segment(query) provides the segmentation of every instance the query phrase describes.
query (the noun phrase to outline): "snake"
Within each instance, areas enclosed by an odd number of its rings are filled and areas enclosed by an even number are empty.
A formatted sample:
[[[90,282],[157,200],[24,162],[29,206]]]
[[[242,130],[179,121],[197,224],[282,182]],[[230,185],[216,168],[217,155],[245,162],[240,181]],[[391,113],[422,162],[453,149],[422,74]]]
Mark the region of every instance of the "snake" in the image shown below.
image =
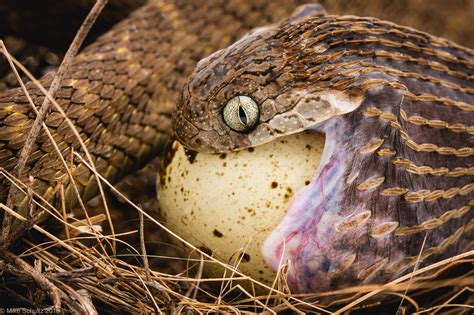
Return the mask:
[[[326,134],[325,158],[311,183],[279,227],[291,241],[284,251],[277,236],[270,236],[264,247],[267,262],[276,269],[278,256],[293,261],[289,282],[297,292],[313,292],[368,281],[382,281],[404,272],[402,267],[411,266],[424,234],[428,235],[422,261],[426,263],[457,253],[472,245],[472,214],[470,210],[472,134],[472,51],[445,40],[377,19],[325,15],[320,6],[297,7],[305,1],[258,0],[235,1],[213,0],[207,1],[157,0],[149,2],[132,13],[82,51],[70,66],[55,98],[81,135],[98,172],[111,183],[115,183],[163,153],[172,134],[191,150],[221,152],[255,146],[287,134],[312,129]],[[89,200],[98,194],[98,186],[94,174],[77,155],[84,152],[62,114],[53,108],[45,120],[61,154],[42,130],[19,180],[30,182],[30,188],[45,200],[58,204],[62,198],[71,207],[79,198]],[[3,174],[13,171],[35,115],[24,92],[18,88],[0,93],[0,164]],[[42,104],[45,95],[32,83],[26,83],[27,91],[36,107]],[[18,211],[27,211],[30,197],[18,193],[13,203]],[[5,176],[0,179],[0,201],[5,202],[12,181]],[[75,194],[72,183],[61,162],[61,158],[67,161],[79,195]],[[39,80],[48,89],[55,74],[49,74]],[[64,198],[59,196],[64,187]]]
[[[474,181],[474,52],[453,42],[389,22],[373,18],[329,15],[316,6],[308,5],[291,18],[282,23],[257,29],[230,46],[200,61],[187,81],[173,118],[173,127],[177,138],[186,148],[199,152],[222,153],[254,147],[288,135],[308,130],[325,134],[326,142],[320,164],[310,184],[296,193],[282,222],[264,241],[262,253],[267,263],[277,272],[282,263],[288,262],[288,283],[293,292],[308,293],[338,289],[360,284],[385,283],[419,268],[473,249],[474,225]]]

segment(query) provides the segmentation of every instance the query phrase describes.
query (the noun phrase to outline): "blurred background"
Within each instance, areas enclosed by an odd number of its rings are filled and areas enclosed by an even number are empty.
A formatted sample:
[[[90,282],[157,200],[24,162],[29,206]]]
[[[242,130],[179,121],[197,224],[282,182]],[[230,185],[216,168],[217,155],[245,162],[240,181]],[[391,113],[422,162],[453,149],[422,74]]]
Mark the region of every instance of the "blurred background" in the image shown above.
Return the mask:
[[[0,5],[0,38],[4,40],[9,52],[22,62],[36,77],[40,77],[58,66],[66,49],[95,1],[91,0],[62,1],[52,0],[1,0]],[[399,24],[409,26],[431,34],[449,39],[470,48],[474,48],[474,1],[470,0],[323,0],[316,1],[301,0],[301,3],[318,2],[324,6],[329,14],[346,15],[370,16],[395,22]],[[148,0],[110,0],[88,36],[85,46],[137,8],[144,4]],[[0,92],[8,88],[17,86],[17,82],[7,63],[0,61]],[[242,6],[247,5],[245,0],[240,0]],[[176,0],[180,1],[194,1],[192,0]]]
[[[58,66],[64,53],[79,27],[96,0],[59,1],[55,0],[1,0],[0,5],[0,37],[6,43],[7,49],[29,69],[36,77],[40,77]],[[319,2],[324,6],[329,14],[346,15],[370,16],[395,22],[399,24],[409,26],[456,42],[470,48],[474,48],[474,1],[470,0],[323,0],[317,1],[301,0],[300,3]],[[144,4],[148,0],[110,0],[88,36],[85,46],[137,8]],[[7,63],[0,60],[0,92],[8,88],[17,86],[17,82]],[[245,0],[240,0],[242,6],[247,5]],[[175,0],[179,1],[194,1],[192,0]]]

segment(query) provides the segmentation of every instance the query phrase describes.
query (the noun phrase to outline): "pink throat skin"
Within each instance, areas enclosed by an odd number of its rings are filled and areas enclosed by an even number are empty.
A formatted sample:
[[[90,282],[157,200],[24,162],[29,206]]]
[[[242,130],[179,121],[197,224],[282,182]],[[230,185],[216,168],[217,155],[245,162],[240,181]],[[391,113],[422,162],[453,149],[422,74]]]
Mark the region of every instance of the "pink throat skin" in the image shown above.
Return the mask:
[[[344,173],[343,160],[336,152],[336,144],[333,137],[326,137],[324,152],[318,169],[310,184],[299,190],[292,198],[287,215],[274,231],[267,237],[262,247],[263,258],[274,270],[278,270],[284,264],[288,263],[289,271],[288,283],[291,289],[296,292],[314,292],[323,290],[328,288],[330,284],[327,280],[327,274],[330,270],[331,261],[335,260],[334,254],[329,243],[332,238],[334,224],[337,220],[335,205],[333,197],[339,195],[341,187],[340,183]]]

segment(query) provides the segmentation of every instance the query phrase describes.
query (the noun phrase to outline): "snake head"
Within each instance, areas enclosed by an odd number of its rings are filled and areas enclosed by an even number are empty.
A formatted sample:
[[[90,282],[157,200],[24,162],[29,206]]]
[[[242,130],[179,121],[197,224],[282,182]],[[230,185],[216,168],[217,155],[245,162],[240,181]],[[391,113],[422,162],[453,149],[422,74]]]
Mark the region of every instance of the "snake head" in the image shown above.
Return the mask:
[[[298,27],[310,16],[315,19],[322,15],[321,6],[303,6],[289,19],[281,23],[254,30],[232,45],[200,61],[188,80],[174,116],[174,128],[177,138],[188,148],[196,151],[225,152],[256,146],[286,135],[302,131],[334,116],[352,110],[360,104],[360,98],[354,101],[353,97],[338,91],[330,91],[311,87],[306,78],[305,70],[307,66],[302,58],[302,51],[307,43],[303,37],[288,38],[282,30]]]
[[[228,48],[219,51],[200,61],[186,84],[181,100],[178,104],[173,121],[174,128],[177,138],[188,148],[199,151],[223,152],[240,148],[246,148],[254,145],[251,139],[257,132],[259,123],[266,117],[262,105],[268,97],[270,89],[280,91],[283,87],[278,84],[277,79],[284,66],[281,59],[282,51],[277,40],[273,40],[275,26],[262,28],[256,29]]]

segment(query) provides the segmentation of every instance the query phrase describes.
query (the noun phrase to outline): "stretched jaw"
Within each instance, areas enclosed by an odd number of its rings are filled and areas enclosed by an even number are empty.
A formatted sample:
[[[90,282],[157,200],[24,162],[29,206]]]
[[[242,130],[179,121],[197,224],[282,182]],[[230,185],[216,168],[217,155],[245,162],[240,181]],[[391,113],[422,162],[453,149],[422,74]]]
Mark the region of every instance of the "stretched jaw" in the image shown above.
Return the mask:
[[[310,184],[299,191],[294,195],[290,203],[287,215],[284,219],[265,241],[262,247],[262,252],[266,261],[274,270],[278,270],[282,264],[288,263],[289,271],[288,281],[291,289],[296,292],[318,292],[329,288],[330,284],[328,276],[335,267],[336,253],[332,248],[331,241],[334,237],[333,228],[337,218],[336,204],[330,201],[332,196],[336,195],[341,188],[338,184],[343,176],[345,167],[344,162],[336,151],[336,144],[330,130],[326,135],[326,143],[320,165]]]

